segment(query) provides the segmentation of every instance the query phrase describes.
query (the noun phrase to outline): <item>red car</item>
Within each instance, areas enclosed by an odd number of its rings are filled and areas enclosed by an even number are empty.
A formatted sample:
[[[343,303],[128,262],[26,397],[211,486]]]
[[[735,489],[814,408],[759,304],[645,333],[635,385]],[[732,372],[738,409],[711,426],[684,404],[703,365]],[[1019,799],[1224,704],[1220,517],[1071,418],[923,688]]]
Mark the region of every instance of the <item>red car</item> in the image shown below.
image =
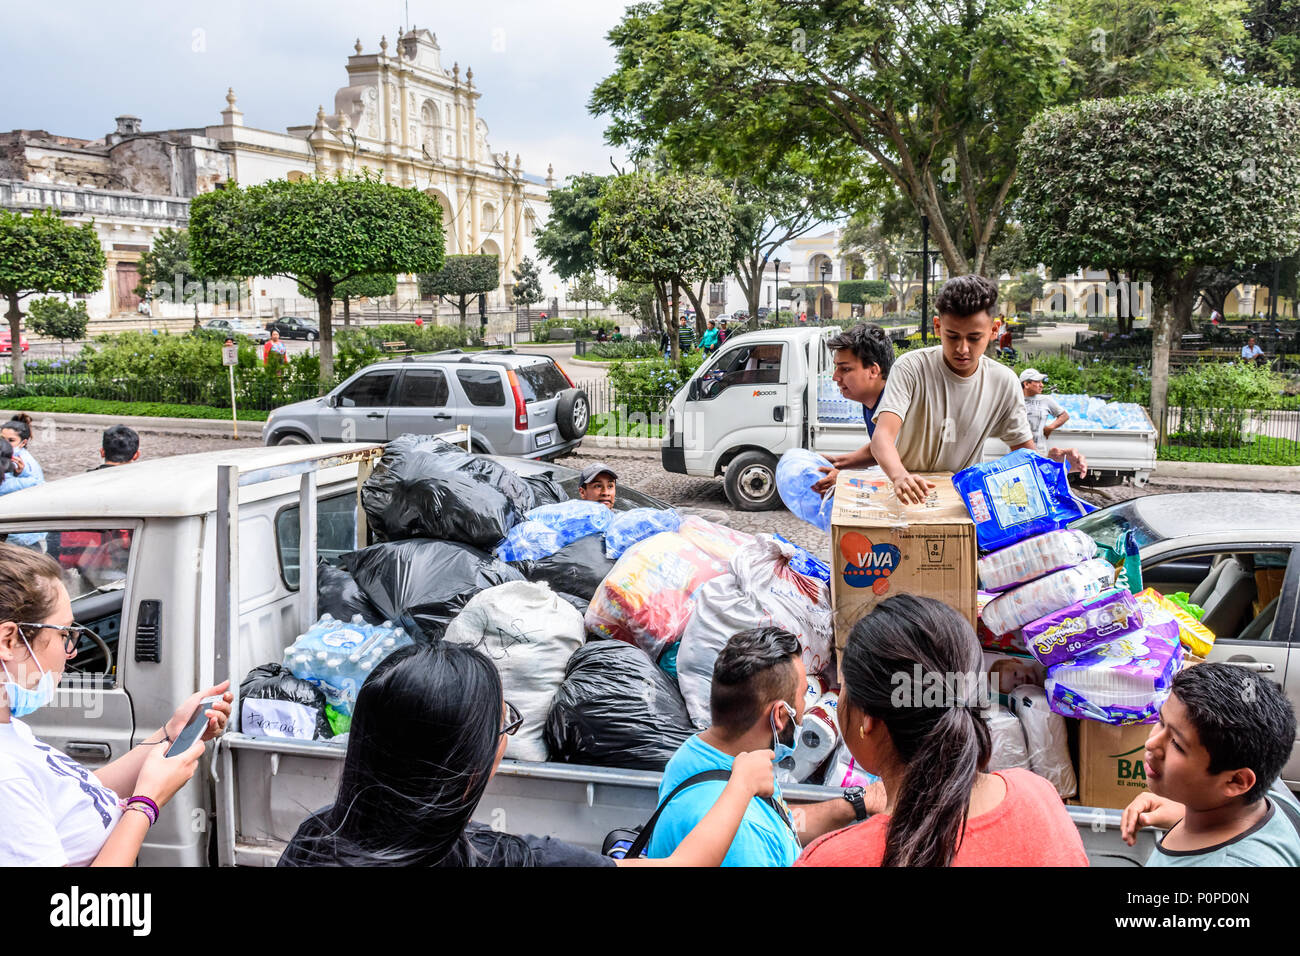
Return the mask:
[[[7,355],[11,354],[12,345],[11,334],[8,330],[0,331],[0,355]],[[25,354],[29,351],[30,347],[29,343],[25,336],[20,336],[20,346],[21,352]]]

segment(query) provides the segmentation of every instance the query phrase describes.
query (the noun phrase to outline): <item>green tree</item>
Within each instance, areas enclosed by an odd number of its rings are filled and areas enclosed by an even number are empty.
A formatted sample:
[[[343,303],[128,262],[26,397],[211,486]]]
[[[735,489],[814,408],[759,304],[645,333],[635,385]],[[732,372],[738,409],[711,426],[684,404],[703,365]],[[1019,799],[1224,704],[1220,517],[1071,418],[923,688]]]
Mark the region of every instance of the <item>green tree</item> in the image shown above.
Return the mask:
[[[642,328],[658,327],[655,318],[655,295],[653,287],[649,283],[629,282],[619,282],[609,296],[609,302],[620,312],[631,315]]]
[[[351,325],[350,302],[354,299],[378,299],[396,294],[396,274],[371,274],[355,276],[336,285],[335,298],[343,302],[343,321],[345,326]]]
[[[884,302],[889,295],[889,286],[885,280],[845,280],[838,282],[836,296],[838,301],[854,305],[862,305]]]
[[[1006,296],[1013,304],[1013,309],[1019,311],[1023,304],[1026,311],[1032,308],[1032,301],[1043,297],[1044,291],[1044,280],[1037,272],[1022,272],[1015,282],[1007,289]]]
[[[512,273],[515,282],[513,294],[515,303],[526,308],[543,300],[544,296],[538,267],[531,258],[525,257]]]
[[[192,262],[198,274],[239,276],[280,275],[295,279],[317,301],[321,328],[321,381],[333,381],[332,309],[339,284],[356,277],[436,270],[441,267],[445,240],[439,205],[421,191],[389,185],[367,170],[360,175],[270,182],[244,189],[234,184],[191,200],[190,246]]]
[[[592,242],[606,268],[622,281],[650,282],[672,329],[676,330],[680,290],[697,282],[719,277],[731,269],[735,245],[733,202],[728,191],[715,180],[671,174],[656,177],[641,173],[614,177],[601,195],[599,216],[592,231]],[[673,359],[681,357],[676,335],[672,336]]]
[[[546,223],[535,232],[535,242],[539,255],[548,262],[563,281],[584,273],[594,271],[597,265],[596,253],[591,244],[591,232],[598,215],[598,201],[608,177],[586,173],[567,177],[565,186],[549,191],[550,213]]]
[[[1090,102],[1045,113],[1026,130],[1020,149],[1023,194],[1017,207],[1029,241],[1040,257],[1059,276],[1082,266],[1117,265],[1152,276],[1155,304],[1152,375],[1152,416],[1162,429],[1168,385],[1169,352],[1175,327],[1187,324],[1200,286],[1199,267],[1212,264],[1262,262],[1287,254],[1300,244],[1300,92],[1247,88],[1165,93]]]
[[[462,332],[466,331],[468,306],[475,300],[498,287],[499,283],[499,267],[496,255],[447,255],[444,266],[437,272],[421,274],[419,278],[421,295],[435,295],[457,308],[459,312]]]
[[[0,294],[8,303],[7,317],[10,325],[13,381],[19,385],[26,380],[20,345],[22,316],[20,301],[30,295],[55,292],[88,294],[99,290],[103,285],[106,259],[92,222],[77,226],[66,222],[51,208],[26,215],[0,210]]]
[[[154,239],[151,249],[141,255],[139,266],[139,282],[133,293],[153,301],[166,301],[178,304],[194,304],[194,326],[199,327],[199,303],[204,302],[240,307],[248,295],[247,282],[228,277],[206,278],[196,273],[191,263],[188,230],[176,230],[169,227],[161,230]]]
[[[1300,87],[1300,0],[1251,0],[1244,22],[1247,35],[1242,62],[1242,73],[1252,81],[1280,87]]]
[[[30,327],[36,334],[60,340],[62,354],[65,343],[69,341],[78,341],[85,338],[89,322],[89,318],[85,301],[70,303],[61,299],[51,297],[34,300],[30,305],[28,314]]]
[[[606,304],[609,295],[607,291],[599,282],[593,273],[588,272],[578,276],[576,283],[568,288],[567,295],[570,300],[584,302],[584,314],[589,317],[589,303],[595,300],[602,305]]]

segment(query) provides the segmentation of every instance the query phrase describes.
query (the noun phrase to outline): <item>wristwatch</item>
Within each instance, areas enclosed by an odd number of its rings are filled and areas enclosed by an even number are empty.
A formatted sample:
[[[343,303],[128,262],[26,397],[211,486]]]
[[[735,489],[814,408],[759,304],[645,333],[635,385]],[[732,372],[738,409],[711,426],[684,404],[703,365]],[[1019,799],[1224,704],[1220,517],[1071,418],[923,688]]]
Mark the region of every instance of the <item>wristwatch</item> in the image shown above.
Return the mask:
[[[860,822],[866,819],[868,814],[866,810],[864,798],[864,788],[860,786],[853,786],[843,790],[842,796],[853,808],[856,821]]]

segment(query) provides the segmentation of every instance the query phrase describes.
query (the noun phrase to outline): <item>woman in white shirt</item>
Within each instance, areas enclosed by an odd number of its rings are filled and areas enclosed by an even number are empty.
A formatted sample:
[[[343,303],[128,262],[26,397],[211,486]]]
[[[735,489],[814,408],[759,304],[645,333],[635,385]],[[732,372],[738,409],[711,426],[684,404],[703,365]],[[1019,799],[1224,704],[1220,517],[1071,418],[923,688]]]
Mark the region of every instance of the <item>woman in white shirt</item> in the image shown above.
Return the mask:
[[[191,697],[178,708],[165,726],[120,758],[92,772],[58,750],[39,741],[20,718],[51,702],[67,660],[74,656],[81,629],[74,624],[70,600],[56,561],[39,552],[5,543],[0,546],[0,822],[0,866],[27,865],[132,865],[161,807],[192,777],[206,742],[222,733],[230,714],[232,697],[227,682]],[[223,698],[206,711],[210,722],[201,739],[177,757],[164,757],[168,745],[186,725],[202,698],[220,694]]]

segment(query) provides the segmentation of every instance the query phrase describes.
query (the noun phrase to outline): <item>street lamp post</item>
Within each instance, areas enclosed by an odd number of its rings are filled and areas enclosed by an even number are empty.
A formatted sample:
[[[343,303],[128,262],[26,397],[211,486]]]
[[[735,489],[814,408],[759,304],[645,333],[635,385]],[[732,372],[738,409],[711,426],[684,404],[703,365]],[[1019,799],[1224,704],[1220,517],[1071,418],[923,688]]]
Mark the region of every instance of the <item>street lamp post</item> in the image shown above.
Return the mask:
[[[826,281],[831,272],[831,265],[829,261],[823,261],[820,266],[821,286],[821,294],[818,301],[817,317],[820,324],[825,318],[822,314],[822,310],[824,306],[825,290]]]
[[[780,310],[779,299],[779,269],[781,260],[777,258],[773,260],[775,269],[774,276],[774,301],[775,314],[774,325],[779,326],[779,314]]]

